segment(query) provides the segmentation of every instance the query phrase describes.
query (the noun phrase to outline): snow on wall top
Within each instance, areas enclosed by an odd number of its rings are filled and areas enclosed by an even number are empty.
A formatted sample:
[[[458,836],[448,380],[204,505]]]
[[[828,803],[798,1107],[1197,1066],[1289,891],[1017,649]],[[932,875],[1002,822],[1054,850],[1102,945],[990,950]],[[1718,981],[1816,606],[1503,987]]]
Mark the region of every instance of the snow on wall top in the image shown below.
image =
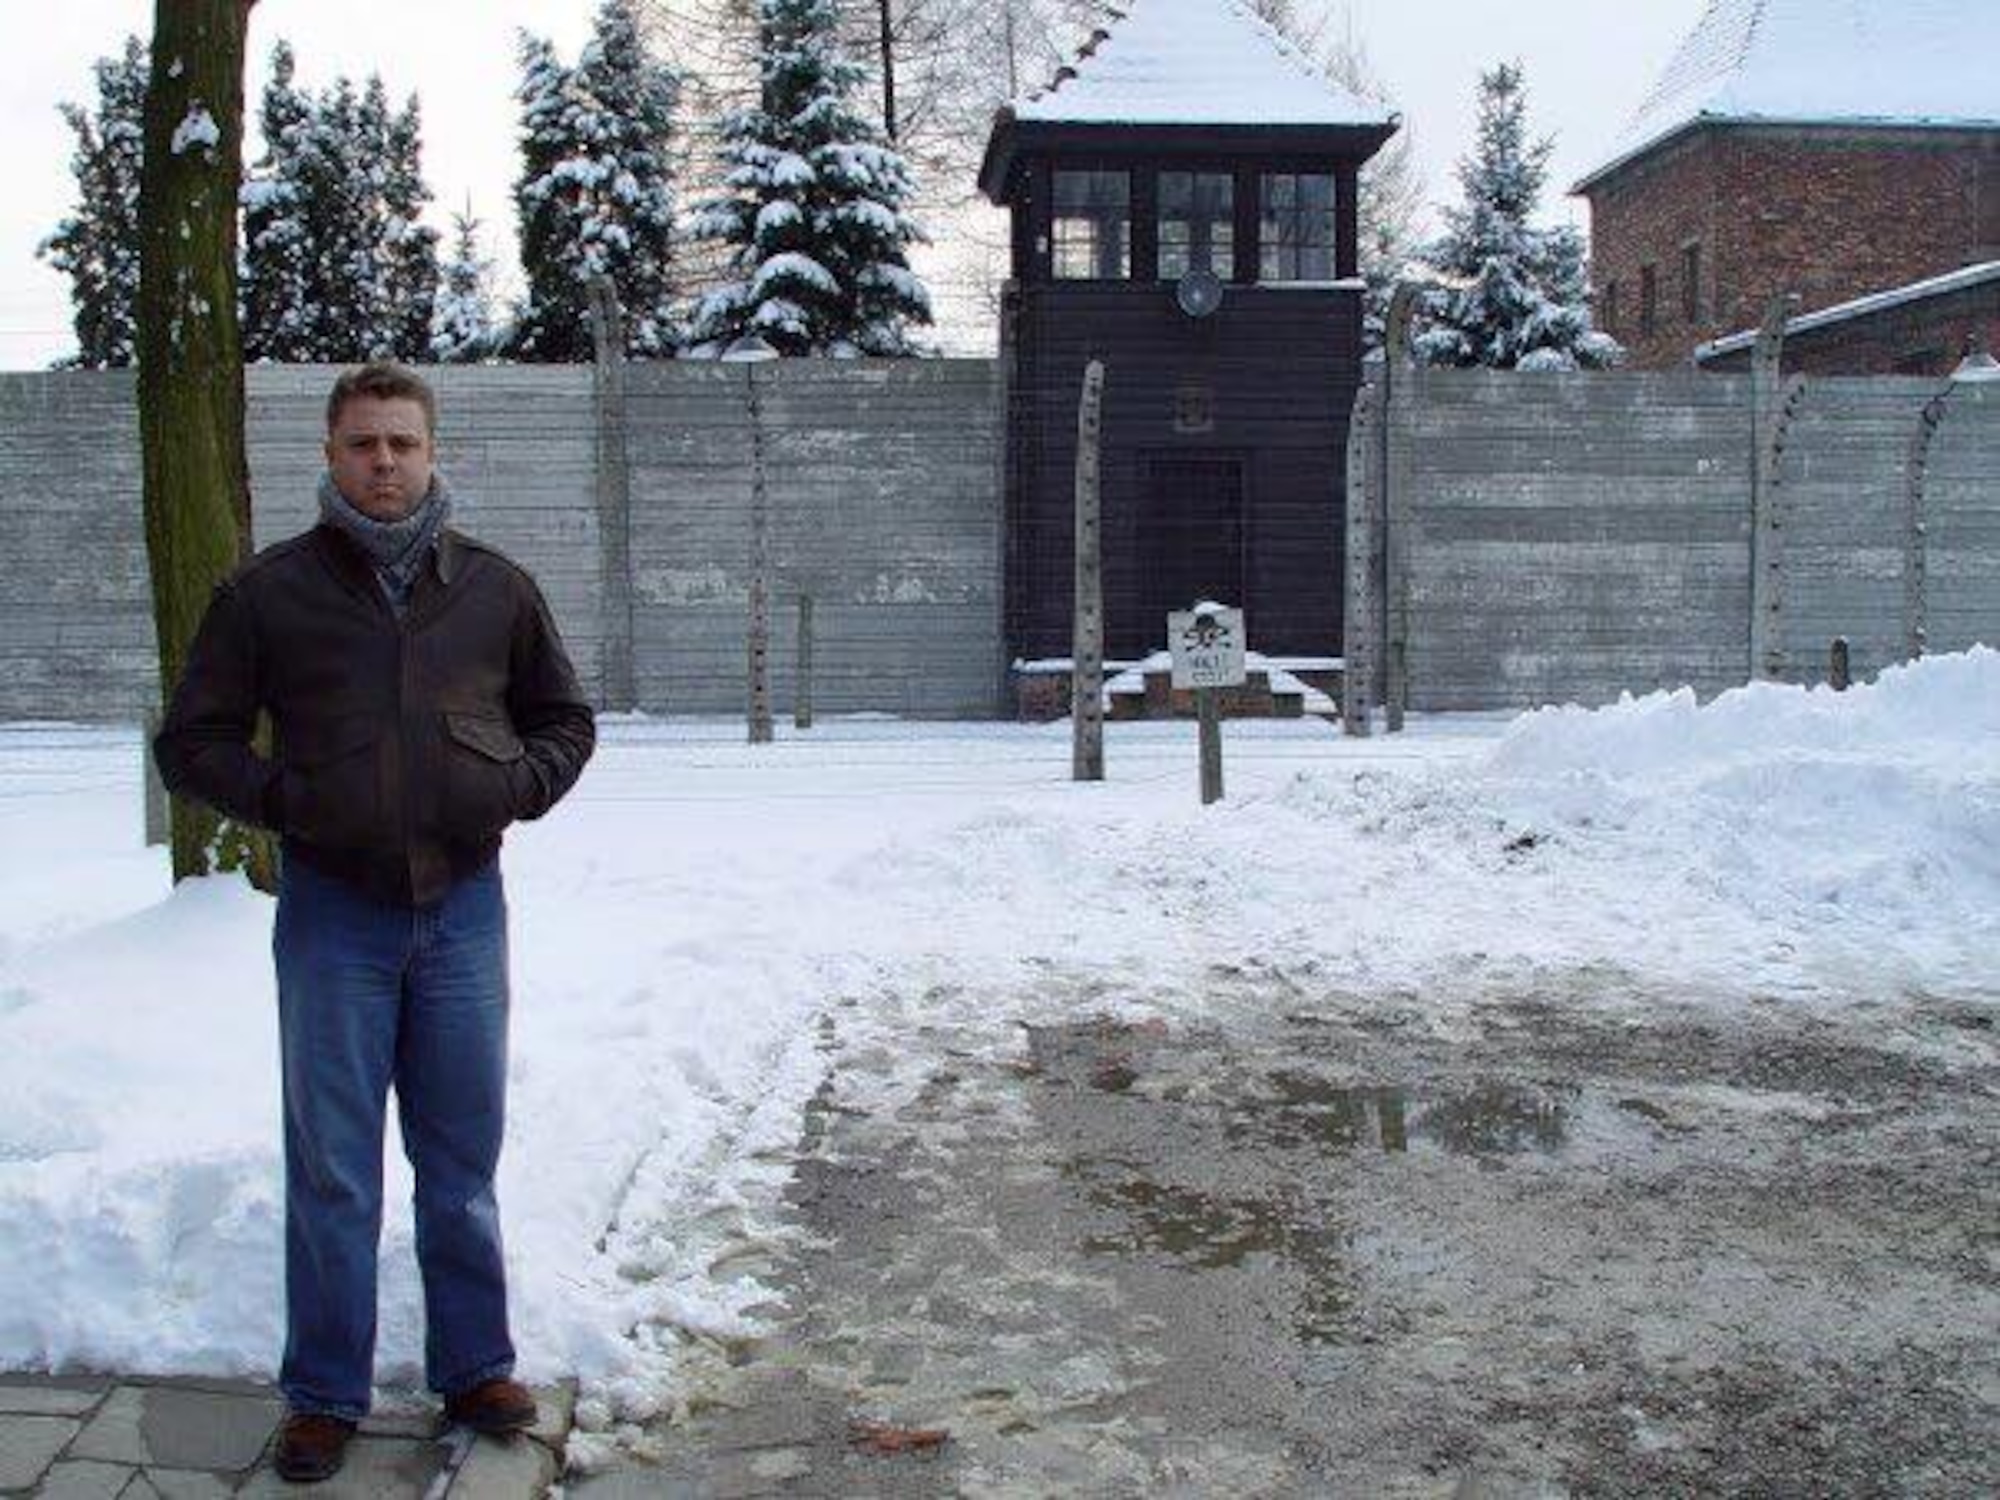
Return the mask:
[[[1131,7],[1057,75],[1053,86],[1012,102],[1017,120],[1068,123],[1339,125],[1388,125],[1397,118],[1393,112],[1352,95],[1327,79],[1301,51],[1278,35],[1239,0],[1132,0]]]
[[[1702,120],[1925,125],[2000,125],[2000,83],[1996,83],[1993,62],[2000,53],[2000,4],[1993,0],[1713,0],[1603,161],[1578,181],[1575,191],[1681,129]]]
[[[1978,263],[1788,319],[1784,329],[1787,337],[1914,302],[1946,295],[1990,282],[2000,282],[2000,260]],[[1754,346],[1759,330],[1749,329],[1700,344],[1694,353],[1697,364]]]

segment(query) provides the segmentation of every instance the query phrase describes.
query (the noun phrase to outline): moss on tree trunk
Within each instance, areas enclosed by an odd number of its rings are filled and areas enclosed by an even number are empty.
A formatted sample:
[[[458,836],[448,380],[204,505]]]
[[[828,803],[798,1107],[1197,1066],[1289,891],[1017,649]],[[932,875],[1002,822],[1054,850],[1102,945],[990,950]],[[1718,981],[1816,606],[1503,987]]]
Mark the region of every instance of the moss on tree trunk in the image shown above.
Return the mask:
[[[143,459],[144,509],[164,705],[184,668],[188,650],[213,590],[251,550],[251,511],[244,429],[244,379],[236,312],[236,208],[241,178],[244,70],[249,0],[156,0],[139,211],[138,387]],[[261,890],[275,887],[275,859],[269,836],[219,817],[206,807],[176,797],[171,822],[174,879],[240,868]]]

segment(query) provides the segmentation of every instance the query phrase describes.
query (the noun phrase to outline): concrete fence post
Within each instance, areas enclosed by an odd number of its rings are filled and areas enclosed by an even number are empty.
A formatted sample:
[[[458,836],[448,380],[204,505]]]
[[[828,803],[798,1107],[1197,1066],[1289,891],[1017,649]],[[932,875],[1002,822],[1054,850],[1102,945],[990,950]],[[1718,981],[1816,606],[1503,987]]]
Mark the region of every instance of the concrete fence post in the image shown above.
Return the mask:
[[[596,458],[595,499],[599,538],[599,580],[601,692],[606,706],[628,711],[637,707],[631,553],[631,492],[627,440],[627,414],[623,319],[614,284],[600,274],[590,279],[588,291],[594,350],[593,377],[596,411]]]
[[[1849,643],[1845,637],[1835,637],[1831,643],[1829,654],[1829,683],[1836,692],[1846,691],[1851,683]]]
[[[1078,443],[1075,469],[1074,560],[1074,604],[1072,670],[1073,781],[1100,781],[1104,779],[1103,676],[1104,620],[1102,598],[1099,507],[1101,410],[1105,369],[1101,360],[1091,359],[1086,366],[1078,409]]]
[[[799,729],[810,729],[813,722],[813,706],[812,702],[814,634],[813,603],[811,596],[802,594],[798,601],[798,628],[794,693],[794,726]]]
[[[764,744],[774,742],[769,675],[770,626],[770,581],[769,510],[763,417],[756,361],[744,361],[747,413],[751,431],[751,473],[749,598],[747,640],[748,716],[747,735],[750,744]]]
[[[1902,576],[1903,588],[1903,648],[1907,659],[1920,659],[1927,649],[1927,580],[1929,556],[1926,491],[1931,445],[1947,411],[1950,387],[1929,399],[1921,410],[1909,445],[1905,475]]]
[[[1778,680],[1783,676],[1785,664],[1782,630],[1784,604],[1783,454],[1789,425],[1804,392],[1804,377],[1783,378],[1782,356],[1787,319],[1798,298],[1786,293],[1770,299],[1757,336],[1752,361],[1751,540],[1751,608],[1748,674],[1752,680]]]
[[[1358,389],[1350,417],[1347,454],[1346,552],[1341,716],[1344,733],[1363,738],[1370,733],[1376,666],[1381,651],[1375,634],[1378,621],[1378,467],[1381,387],[1374,380]]]
[[[1414,393],[1416,364],[1411,336],[1411,323],[1420,287],[1405,281],[1393,293],[1386,321],[1382,399],[1377,438],[1382,558],[1381,690],[1387,732],[1401,733],[1408,699],[1409,581],[1413,518],[1407,455],[1393,440],[1393,424]]]

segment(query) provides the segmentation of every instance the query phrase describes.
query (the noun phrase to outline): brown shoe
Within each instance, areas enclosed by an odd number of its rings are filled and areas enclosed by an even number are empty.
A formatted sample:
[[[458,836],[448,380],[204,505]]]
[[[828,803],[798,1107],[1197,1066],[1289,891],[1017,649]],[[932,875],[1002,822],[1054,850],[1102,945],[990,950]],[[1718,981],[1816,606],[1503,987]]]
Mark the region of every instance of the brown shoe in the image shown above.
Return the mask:
[[[488,1435],[502,1435],[524,1430],[534,1425],[539,1415],[535,1398],[525,1385],[511,1379],[496,1376],[445,1400],[444,1409],[446,1420]]]
[[[338,1471],[342,1464],[346,1447],[355,1430],[355,1423],[334,1416],[317,1413],[288,1415],[281,1430],[274,1462],[278,1474],[287,1481],[304,1483],[326,1479]]]

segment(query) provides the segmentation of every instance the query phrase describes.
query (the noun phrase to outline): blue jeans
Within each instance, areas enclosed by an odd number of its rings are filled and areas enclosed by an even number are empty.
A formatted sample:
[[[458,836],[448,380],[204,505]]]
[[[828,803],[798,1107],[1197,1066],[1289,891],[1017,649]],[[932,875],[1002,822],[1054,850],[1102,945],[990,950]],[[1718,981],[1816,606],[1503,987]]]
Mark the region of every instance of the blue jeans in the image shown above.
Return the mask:
[[[514,1368],[494,1179],[503,1137],[508,987],[505,898],[497,859],[455,884],[437,904],[413,908],[385,905],[296,859],[284,859],[273,937],[279,997],[285,1139],[287,1336],[279,1384],[292,1410],[359,1419],[369,1407],[374,1353],[386,1095],[395,1085],[404,1148],[414,1170],[416,1244],[426,1304],[426,1377],[431,1388],[449,1396]]]

